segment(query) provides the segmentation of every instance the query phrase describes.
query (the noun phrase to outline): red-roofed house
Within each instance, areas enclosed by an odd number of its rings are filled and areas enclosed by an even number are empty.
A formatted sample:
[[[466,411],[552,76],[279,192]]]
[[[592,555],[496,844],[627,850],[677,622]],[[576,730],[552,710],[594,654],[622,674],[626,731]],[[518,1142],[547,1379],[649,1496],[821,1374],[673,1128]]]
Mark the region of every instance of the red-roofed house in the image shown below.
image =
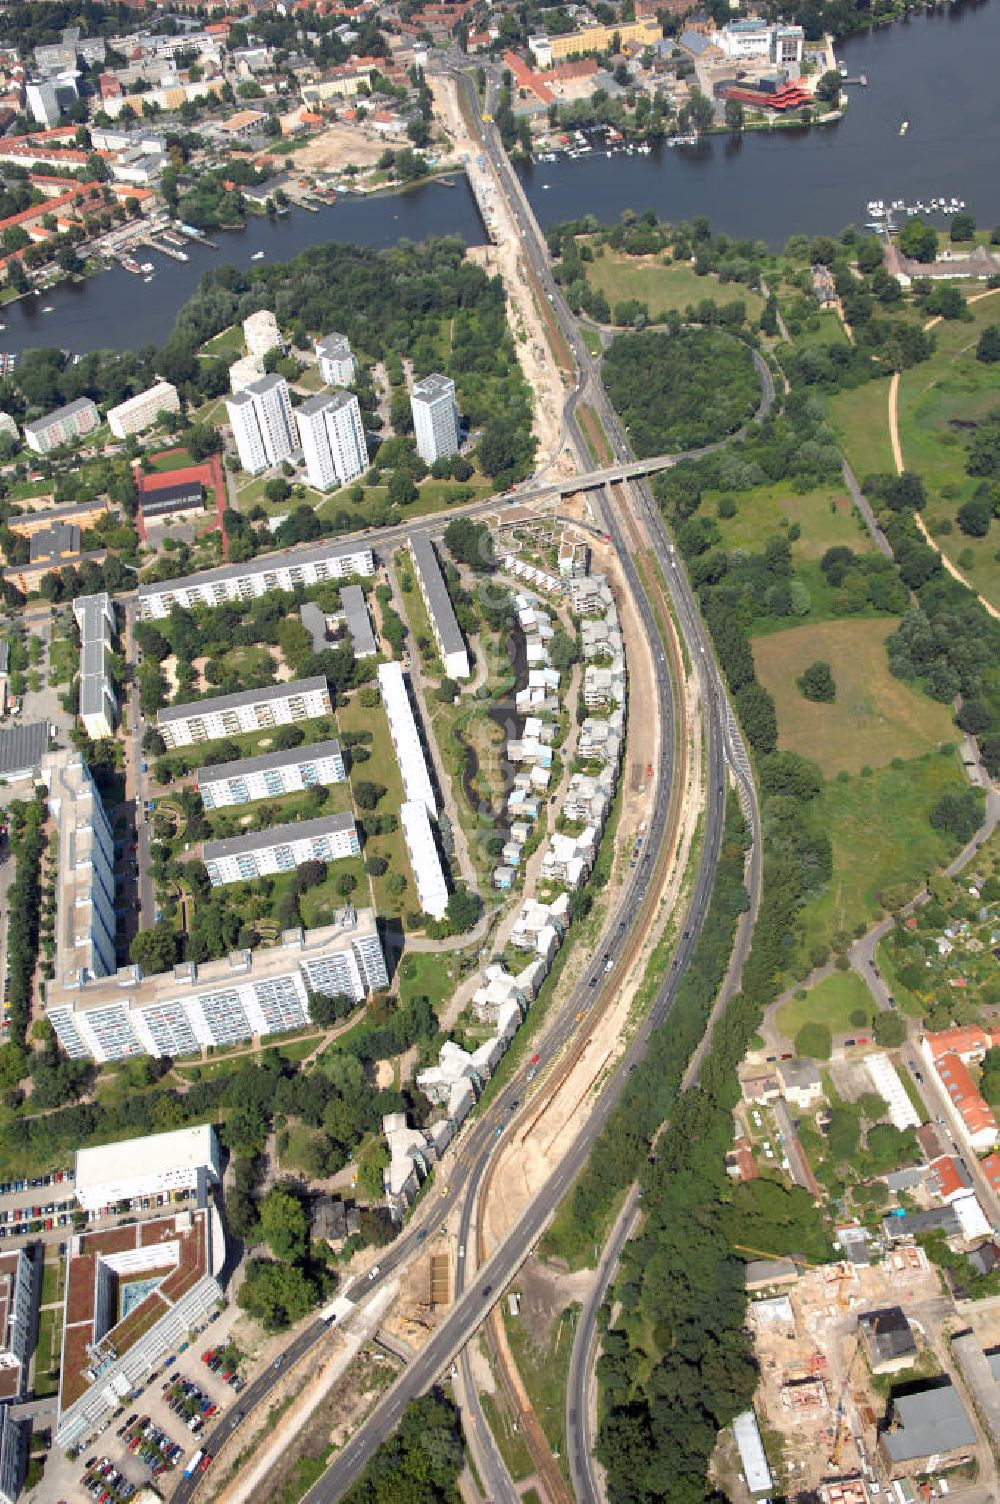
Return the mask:
[[[932,1162],[930,1169],[930,1178],[937,1193],[947,1205],[957,1196],[966,1193],[970,1187],[969,1176],[960,1162],[952,1156],[944,1155]]]
[[[956,1053],[946,1053],[933,1062],[939,1082],[945,1094],[953,1125],[965,1143],[976,1153],[992,1150],[997,1143],[997,1124],[993,1112],[977,1090],[966,1066]]]
[[[513,75],[516,88],[525,94],[529,93],[534,94],[538,101],[547,106],[554,101],[555,96],[541,76],[533,71],[523,59],[509,49],[504,55],[504,62]]]
[[[980,1168],[994,1192],[1000,1194],[1000,1153],[992,1152],[980,1161]]]
[[[946,1053],[954,1053],[965,1063],[973,1062],[978,1063],[983,1059],[988,1049],[1000,1039],[1000,1033],[994,1033],[974,1025],[967,1025],[925,1034],[921,1041],[921,1050],[930,1065]]]

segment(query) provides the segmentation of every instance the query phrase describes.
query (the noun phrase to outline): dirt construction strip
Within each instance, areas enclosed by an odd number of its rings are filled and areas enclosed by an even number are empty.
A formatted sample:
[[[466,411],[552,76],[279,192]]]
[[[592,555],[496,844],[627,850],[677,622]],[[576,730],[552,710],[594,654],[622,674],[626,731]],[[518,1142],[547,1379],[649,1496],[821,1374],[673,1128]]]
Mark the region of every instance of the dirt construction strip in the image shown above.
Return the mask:
[[[940,557],[945,571],[974,594],[987,613],[995,619],[1000,619],[1000,611],[979,592],[970,581],[947,556],[929,531],[920,512],[914,512],[915,521],[925,541]],[[889,433],[894,463],[898,474],[903,475],[905,468],[898,428],[898,393],[901,374],[896,370],[891,377],[888,400]],[[991,288],[968,299],[970,305],[994,294],[998,289]],[[923,327],[926,333],[942,321],[940,315],[929,319]]]

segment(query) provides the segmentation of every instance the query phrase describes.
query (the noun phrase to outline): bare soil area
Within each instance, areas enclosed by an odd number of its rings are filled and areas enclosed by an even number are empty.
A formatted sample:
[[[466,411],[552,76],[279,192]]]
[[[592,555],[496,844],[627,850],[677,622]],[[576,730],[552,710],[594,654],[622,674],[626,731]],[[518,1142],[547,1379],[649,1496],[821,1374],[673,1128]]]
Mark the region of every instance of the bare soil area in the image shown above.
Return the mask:
[[[385,136],[345,123],[337,123],[330,126],[317,137],[294,152],[294,169],[301,172],[338,171],[350,164],[360,167],[374,166],[386,148],[411,145],[405,137]],[[292,157],[287,159],[291,167]]]

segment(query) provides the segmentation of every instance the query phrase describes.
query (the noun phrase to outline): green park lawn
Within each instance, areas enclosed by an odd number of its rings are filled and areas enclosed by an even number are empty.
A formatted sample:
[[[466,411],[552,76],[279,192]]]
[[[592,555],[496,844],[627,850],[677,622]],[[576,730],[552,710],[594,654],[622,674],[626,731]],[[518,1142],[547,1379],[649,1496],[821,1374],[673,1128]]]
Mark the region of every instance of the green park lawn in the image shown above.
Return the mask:
[[[404,955],[400,963],[398,974],[399,997],[405,1003],[417,996],[425,996],[437,1013],[453,990],[456,956],[415,951]]]
[[[241,326],[234,325],[211,338],[202,345],[200,353],[216,358],[228,356],[234,359],[246,353],[246,348],[243,333]]]
[[[747,492],[730,493],[738,508],[734,518],[717,518],[724,548],[761,552],[770,538],[782,532],[788,524],[799,524],[801,536],[792,546],[793,559],[819,560],[830,546],[845,545],[857,553],[870,552],[871,542],[845,488],[827,485],[799,496],[781,483],[757,488]],[[710,514],[714,512],[720,493],[712,492],[703,499],[702,507]]]
[[[739,300],[745,303],[748,320],[756,323],[765,304],[760,296],[740,283],[721,283],[713,272],[699,277],[688,264],[665,265],[659,256],[634,257],[616,254],[608,249],[586,266],[588,280],[593,287],[603,292],[612,308],[619,301],[637,299],[646,303],[655,322],[671,310],[683,311],[689,305],[709,297],[721,305]]]
[[[971,321],[940,321],[933,329],[937,349],[929,360],[902,373],[898,397],[898,425],[904,465],[922,475],[929,497],[924,520],[945,554],[967,575],[974,587],[995,605],[1000,605],[1000,562],[996,557],[1000,534],[995,522],[985,538],[971,538],[962,533],[954,520],[960,505],[970,497],[980,481],[966,474],[967,441],[974,424],[990,414],[1000,412],[1000,380],[995,367],[975,359],[975,349],[983,327],[1000,323],[1000,296],[989,295],[970,305]]]
[[[955,852],[955,844],[929,824],[929,814],[944,793],[959,793],[968,788],[958,756],[953,752],[931,753],[862,775],[827,782],[811,808],[832,841],[833,876],[819,896],[808,900],[797,922],[801,944],[800,964],[807,968],[810,951],[818,944],[829,944],[838,931],[853,932],[858,925],[868,925],[883,912],[879,896],[891,889],[906,889],[908,897],[919,889],[928,873],[943,866]],[[899,891],[891,896],[899,902]]]
[[[864,767],[881,768],[898,758],[914,758],[950,740],[954,733],[948,709],[890,674],[884,643],[899,623],[893,618],[884,618],[850,619],[804,625],[754,638],[753,647],[758,676],[774,698],[778,717],[780,748],[813,759],[828,779],[841,772],[856,774]],[[796,680],[817,659],[829,663],[838,689],[833,704],[809,702],[799,691]]]
[[[372,754],[367,761],[353,763],[351,774],[352,790],[363,780],[386,787],[387,792],[374,813],[398,815],[404,796],[401,776],[389,732],[386,714],[381,704],[370,710],[361,706],[355,693],[347,706],[338,710],[337,719],[341,734],[351,731],[370,731],[373,735],[372,743],[366,745]],[[370,885],[376,910],[380,914],[398,916],[406,910],[419,907],[417,892],[401,828],[398,824],[395,831],[369,838],[364,845],[364,857],[381,856],[389,862],[387,872],[381,877],[363,879]],[[406,878],[406,887],[401,896],[392,895],[386,887],[386,878],[396,871]]]
[[[860,482],[869,473],[895,473],[888,426],[888,381],[876,380],[838,393],[827,400],[828,417],[840,447]]]
[[[811,1021],[825,1024],[833,1035],[848,1034],[871,1026],[873,1015],[872,998],[862,979],[854,971],[836,972],[813,987],[802,998],[796,997],[783,1004],[774,1016],[773,1023],[789,1041],[793,1041],[803,1024]],[[851,1016],[860,1013],[864,1015],[864,1024],[858,1024]]]
[[[193,457],[186,448],[172,448],[168,451],[149,457],[151,465],[153,471],[162,473],[189,467],[196,463]]]

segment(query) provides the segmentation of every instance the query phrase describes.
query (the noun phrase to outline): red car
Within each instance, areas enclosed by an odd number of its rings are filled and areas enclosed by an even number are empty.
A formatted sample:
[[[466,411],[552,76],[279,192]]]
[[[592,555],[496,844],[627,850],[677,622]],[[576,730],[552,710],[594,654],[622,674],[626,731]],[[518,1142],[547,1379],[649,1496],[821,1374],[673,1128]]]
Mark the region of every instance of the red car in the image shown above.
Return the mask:
[[[532,1055],[529,1061],[529,1065],[533,1066],[538,1064],[540,1060],[540,1054],[536,1052],[536,1053]]]
[[[199,1470],[203,1471],[207,1470],[213,1459],[211,1454],[206,1453],[199,1464]]]

